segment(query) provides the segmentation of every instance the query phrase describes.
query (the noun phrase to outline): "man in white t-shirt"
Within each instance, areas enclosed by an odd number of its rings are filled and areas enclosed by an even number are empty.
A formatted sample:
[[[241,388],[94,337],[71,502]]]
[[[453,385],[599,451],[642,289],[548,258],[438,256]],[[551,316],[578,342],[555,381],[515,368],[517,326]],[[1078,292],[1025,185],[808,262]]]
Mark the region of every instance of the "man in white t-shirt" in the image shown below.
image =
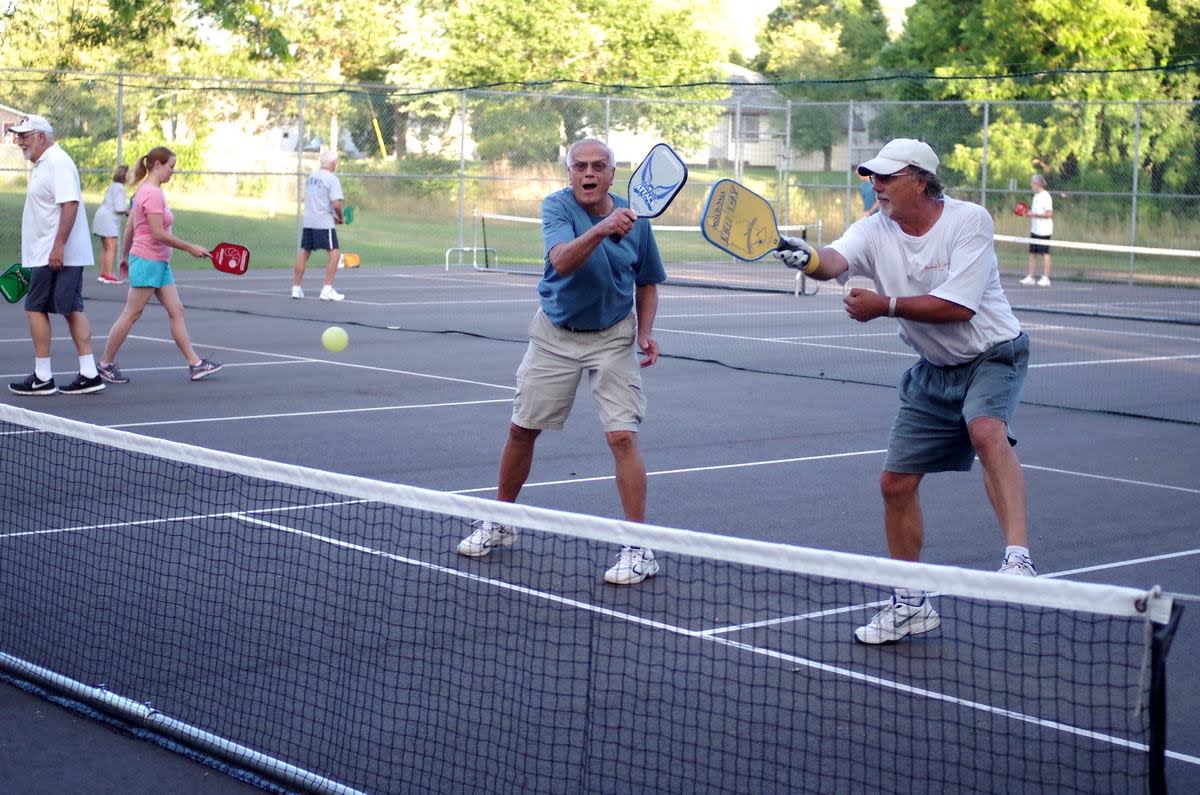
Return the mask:
[[[90,325],[85,313],[82,295],[82,269],[94,262],[77,168],[69,155],[55,143],[53,128],[44,117],[29,114],[10,129],[25,158],[33,164],[22,217],[22,264],[31,271],[29,288],[25,298],[25,308],[35,352],[35,372],[22,381],[9,384],[10,393],[25,396],[96,393],[104,389],[93,356]],[[78,356],[79,374],[71,384],[57,388],[51,368],[51,313],[62,314],[66,319]]]
[[[801,239],[785,238],[797,251],[777,252],[777,258],[815,279],[845,281],[854,275],[872,279],[876,290],[853,288],[842,300],[849,316],[860,322],[896,317],[901,339],[921,356],[899,382],[900,408],[892,428],[880,481],[889,551],[893,558],[919,561],[924,532],[918,487],[927,472],[968,471],[977,455],[983,467],[986,490],[1007,544],[1000,572],[1036,576],[1028,551],[1026,487],[1009,425],[1027,372],[1029,343],[1001,288],[994,246],[992,217],[982,206],[946,197],[936,173],[940,160],[926,143],[900,138],[885,145],[877,157],[857,167],[873,181],[880,211],[854,223],[832,245],[813,250]],[[869,644],[887,643],[935,629],[942,621],[920,589],[896,588],[890,604],[854,633],[857,640]]]
[[[334,174],[338,161],[336,152],[324,151],[319,156],[319,169],[309,176],[306,185],[303,224],[299,250],[294,270],[294,282],[291,295],[295,299],[301,299],[305,296],[301,284],[309,257],[314,250],[328,250],[324,284],[319,296],[321,300],[341,301],[345,296],[333,288],[340,252],[335,226],[343,223],[343,194],[339,179]]]
[[[1033,194],[1030,207],[1027,214],[1031,219],[1030,237],[1039,240],[1050,241],[1053,231],[1053,202],[1051,194],[1047,189],[1045,178],[1038,173],[1030,177]],[[1049,243],[1031,243],[1029,247],[1028,269],[1027,276],[1020,280],[1021,285],[1047,287],[1051,286],[1051,256]],[[1043,257],[1043,274],[1035,283],[1036,258],[1039,253]]]

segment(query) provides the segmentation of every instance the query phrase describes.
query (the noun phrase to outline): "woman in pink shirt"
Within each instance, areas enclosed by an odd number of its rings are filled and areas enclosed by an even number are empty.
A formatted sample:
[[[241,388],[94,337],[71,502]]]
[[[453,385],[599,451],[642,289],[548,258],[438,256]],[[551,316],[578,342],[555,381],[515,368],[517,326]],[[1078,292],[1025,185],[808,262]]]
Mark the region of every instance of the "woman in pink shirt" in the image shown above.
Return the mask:
[[[205,248],[180,239],[172,234],[174,216],[168,206],[161,186],[169,180],[175,171],[176,155],[165,147],[156,147],[137,162],[134,184],[142,183],[134,195],[123,241],[123,253],[120,266],[123,275],[128,276],[130,286],[125,308],[110,330],[103,355],[98,365],[99,374],[106,383],[121,384],[130,382],[121,372],[115,361],[117,352],[152,297],[156,297],[168,314],[172,336],[188,363],[191,381],[200,380],[220,370],[222,364],[198,356],[191,344],[184,318],[184,311],[169,263],[173,248],[185,251],[197,258],[206,258],[210,254]]]

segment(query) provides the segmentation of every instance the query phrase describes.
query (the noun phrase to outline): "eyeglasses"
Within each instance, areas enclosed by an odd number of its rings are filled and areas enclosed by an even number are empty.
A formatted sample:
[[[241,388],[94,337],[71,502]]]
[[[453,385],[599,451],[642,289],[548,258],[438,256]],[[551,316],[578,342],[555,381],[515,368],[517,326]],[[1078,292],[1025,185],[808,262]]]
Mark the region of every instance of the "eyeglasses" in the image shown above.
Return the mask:
[[[612,168],[606,161],[587,162],[583,161],[573,161],[570,165],[570,169],[578,174],[586,173],[589,169],[597,173],[603,173]]]
[[[915,172],[911,171],[901,171],[889,175],[873,174],[870,175],[870,180],[872,184],[881,183],[887,183],[898,177],[915,175]]]

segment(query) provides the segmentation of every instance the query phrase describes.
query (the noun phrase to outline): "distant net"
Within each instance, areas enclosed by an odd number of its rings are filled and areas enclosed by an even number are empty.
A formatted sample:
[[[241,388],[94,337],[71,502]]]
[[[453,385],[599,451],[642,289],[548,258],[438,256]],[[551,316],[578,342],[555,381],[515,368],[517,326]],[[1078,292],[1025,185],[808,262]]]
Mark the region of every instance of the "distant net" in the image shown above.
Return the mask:
[[[321,792],[607,792],[631,782],[657,782],[687,792],[1144,791],[1163,782],[1164,658],[1181,608],[1158,592],[922,565],[640,525],[482,500],[247,458],[0,406],[4,502],[0,594],[10,619],[0,623],[2,668],[300,789]],[[894,583],[935,591],[942,628],[892,647],[859,647],[850,633],[880,606]],[[606,587],[599,576],[619,543],[650,546],[664,569],[638,587]],[[478,517],[519,526],[519,544],[481,559],[461,558],[453,549]]]
[[[1005,289],[1014,306],[1033,311],[1195,325],[1200,325],[1200,250],[1164,247],[1135,246],[1064,240],[1036,240],[1026,237],[997,234],[995,238],[997,254],[1001,269],[1006,276]],[[1013,282],[1027,273],[1029,244],[1034,242],[1049,245],[1052,267],[1051,287],[1035,289]],[[1043,274],[1043,256],[1035,256],[1035,277]]]
[[[655,238],[667,272],[668,284],[753,291],[795,292],[799,282],[794,271],[787,270],[771,257],[755,262],[741,262],[709,244],[702,236],[699,227],[652,223]],[[541,276],[544,269],[544,251],[540,218],[484,213],[477,216],[478,233],[488,254],[476,264],[476,268]],[[781,235],[819,239],[820,225],[795,224],[778,227]]]

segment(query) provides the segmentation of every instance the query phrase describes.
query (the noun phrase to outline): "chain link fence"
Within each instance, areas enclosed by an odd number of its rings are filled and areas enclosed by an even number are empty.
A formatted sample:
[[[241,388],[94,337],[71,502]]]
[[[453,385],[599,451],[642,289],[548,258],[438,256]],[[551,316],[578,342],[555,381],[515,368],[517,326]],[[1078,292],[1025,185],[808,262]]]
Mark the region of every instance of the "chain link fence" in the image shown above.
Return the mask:
[[[1000,236],[1027,236],[1030,222],[1012,212],[1017,202],[1030,200],[1030,176],[1043,173],[1055,201],[1054,239],[1130,250],[1064,249],[1056,272],[1066,277],[1200,283],[1200,259],[1148,254],[1137,249],[1194,249],[1200,213],[1200,102],[808,102],[788,100],[769,85],[750,83],[673,91],[669,97],[458,90],[410,91],[392,86],[243,81],[144,75],[7,70],[0,73],[4,130],[27,112],[45,115],[81,169],[90,216],[119,162],[130,164],[155,145],[166,144],[178,154],[178,172],[169,189],[174,206],[190,210],[180,221],[253,248],[257,267],[290,265],[300,224],[303,185],[323,148],[340,152],[339,175],[357,220],[344,237],[368,261],[384,264],[430,264],[480,245],[475,219],[485,213],[536,218],[542,196],[564,185],[563,151],[584,133],[607,140],[617,154],[618,185],[654,142],[665,139],[683,154],[691,170],[689,185],[657,225],[695,227],[708,186],[721,177],[736,177],[774,202],[781,224],[803,224],[826,242],[863,214],[853,165],[871,157],[892,137],[922,137],[940,154],[947,193],[988,206]],[[8,135],[0,145],[0,198],[12,218],[18,218],[29,167]],[[1002,271],[1024,270],[1025,248],[1000,245]],[[0,251],[19,252],[18,222],[0,227]]]

